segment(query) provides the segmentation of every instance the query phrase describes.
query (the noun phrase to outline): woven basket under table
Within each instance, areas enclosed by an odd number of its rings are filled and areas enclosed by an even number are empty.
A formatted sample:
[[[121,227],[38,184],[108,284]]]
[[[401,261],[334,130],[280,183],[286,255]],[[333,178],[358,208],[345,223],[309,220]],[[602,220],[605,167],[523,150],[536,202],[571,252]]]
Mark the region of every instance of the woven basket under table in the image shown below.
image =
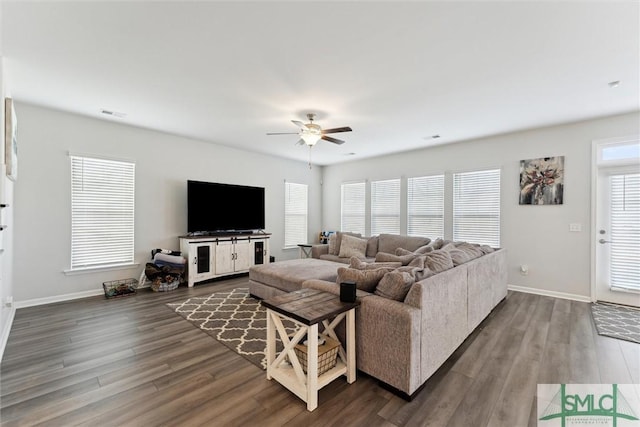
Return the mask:
[[[323,345],[318,346],[318,375],[321,375],[335,366],[337,361],[337,357],[340,345],[338,341],[326,336],[321,336],[326,340]],[[308,358],[307,351],[307,346],[302,344],[296,344],[294,350],[298,359],[302,366],[304,372],[307,373]]]

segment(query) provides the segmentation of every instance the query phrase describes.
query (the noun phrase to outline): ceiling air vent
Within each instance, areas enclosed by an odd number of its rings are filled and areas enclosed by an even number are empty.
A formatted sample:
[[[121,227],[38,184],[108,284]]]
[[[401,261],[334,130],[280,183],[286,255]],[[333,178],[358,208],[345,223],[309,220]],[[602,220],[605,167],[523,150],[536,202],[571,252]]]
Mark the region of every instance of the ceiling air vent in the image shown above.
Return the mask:
[[[127,116],[127,114],[126,113],[116,112],[110,110],[102,109],[100,112],[105,115],[111,116],[119,118],[123,118]]]

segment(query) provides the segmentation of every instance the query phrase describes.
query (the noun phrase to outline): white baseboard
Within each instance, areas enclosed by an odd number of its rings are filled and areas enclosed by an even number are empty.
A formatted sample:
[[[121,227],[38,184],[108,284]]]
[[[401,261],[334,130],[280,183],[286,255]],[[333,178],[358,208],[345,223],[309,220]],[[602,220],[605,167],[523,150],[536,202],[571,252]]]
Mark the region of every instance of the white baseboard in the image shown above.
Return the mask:
[[[508,285],[508,290],[539,295],[548,296],[556,298],[566,299],[571,300],[582,302],[592,302],[590,297],[586,296],[566,293],[546,290],[542,289],[526,287],[514,285]]]
[[[9,312],[8,318],[6,324],[3,325],[3,329],[0,333],[1,333],[0,338],[0,361],[2,361],[3,356],[4,352],[9,336],[12,325],[15,315],[16,310],[15,307],[8,308]]]
[[[100,295],[104,295],[104,291],[101,289],[97,289],[93,290],[68,294],[58,295],[54,296],[21,301],[14,302],[15,308],[23,308],[47,304],[72,300],[83,298],[96,296]]]

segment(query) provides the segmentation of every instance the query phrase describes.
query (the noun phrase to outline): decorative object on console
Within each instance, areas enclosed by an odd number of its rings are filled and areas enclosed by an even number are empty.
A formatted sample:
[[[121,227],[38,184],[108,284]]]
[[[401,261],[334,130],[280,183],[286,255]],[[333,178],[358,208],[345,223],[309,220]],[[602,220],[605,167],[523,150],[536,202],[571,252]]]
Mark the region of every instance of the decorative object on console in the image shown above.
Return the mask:
[[[18,180],[17,179],[18,158],[17,155],[17,121],[13,101],[11,98],[5,98],[5,151],[6,173],[7,177],[14,181]]]
[[[564,174],[564,156],[556,156],[525,160],[520,160],[520,188],[519,205],[556,205],[563,204]]]
[[[340,301],[345,302],[356,302],[356,283],[353,281],[345,281],[340,283]]]
[[[329,241],[330,236],[336,232],[333,231],[321,231],[319,234],[319,243],[323,244],[327,244]]]

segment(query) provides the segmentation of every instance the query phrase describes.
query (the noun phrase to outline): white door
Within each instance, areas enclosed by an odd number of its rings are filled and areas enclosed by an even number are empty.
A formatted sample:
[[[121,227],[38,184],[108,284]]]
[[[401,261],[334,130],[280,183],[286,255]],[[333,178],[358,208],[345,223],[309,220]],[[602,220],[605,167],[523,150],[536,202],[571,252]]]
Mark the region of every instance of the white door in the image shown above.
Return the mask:
[[[602,143],[597,149],[598,153],[596,188],[595,231],[595,300],[635,306],[640,306],[640,169],[638,165],[637,142],[631,144],[631,149],[625,154],[619,148],[625,144]],[[621,154],[607,154],[607,150],[614,148]]]

